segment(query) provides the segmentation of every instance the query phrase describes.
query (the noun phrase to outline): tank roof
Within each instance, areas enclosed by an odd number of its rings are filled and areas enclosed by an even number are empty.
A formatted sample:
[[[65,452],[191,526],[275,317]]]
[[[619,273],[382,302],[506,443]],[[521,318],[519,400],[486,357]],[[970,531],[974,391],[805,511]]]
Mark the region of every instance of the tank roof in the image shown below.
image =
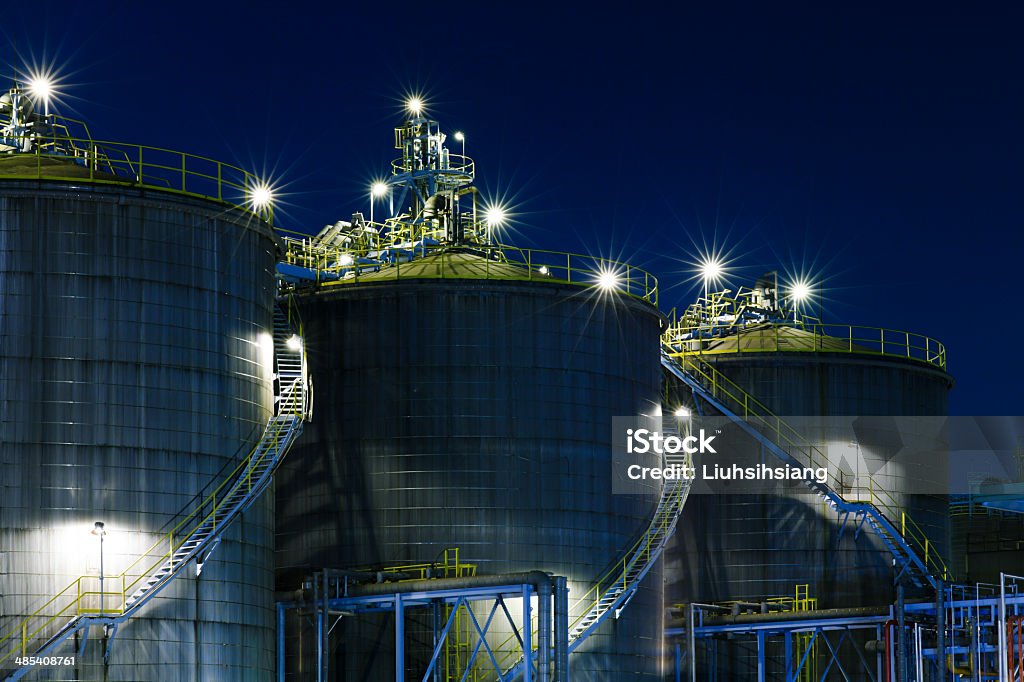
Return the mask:
[[[404,263],[382,268],[375,272],[360,274],[359,282],[398,280],[396,279],[465,279],[534,280],[565,281],[551,276],[529,271],[524,265],[500,261],[470,252],[449,251],[430,254],[424,257]]]
[[[743,328],[742,334],[729,335],[716,338],[709,342],[703,352],[709,353],[722,352],[776,352],[780,351],[809,352],[851,352],[850,340],[820,334],[796,327],[764,323]],[[852,351],[868,351],[866,347],[862,348],[857,344],[853,344]]]

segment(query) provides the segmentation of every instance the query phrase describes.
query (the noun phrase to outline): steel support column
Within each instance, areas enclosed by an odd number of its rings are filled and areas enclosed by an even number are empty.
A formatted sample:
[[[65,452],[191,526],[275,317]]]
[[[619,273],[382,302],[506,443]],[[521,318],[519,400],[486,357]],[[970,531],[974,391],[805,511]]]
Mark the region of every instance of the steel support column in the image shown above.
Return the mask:
[[[765,682],[766,678],[766,644],[764,631],[757,631],[757,649],[758,659],[757,678],[758,682]]]
[[[397,593],[394,598],[395,614],[395,652],[396,682],[405,682],[404,617],[403,594]]]
[[[551,682],[552,663],[551,665],[552,643],[552,588],[551,583],[542,581],[538,586],[538,682]]]
[[[897,588],[897,680],[899,682],[909,682],[909,677],[908,658],[906,645],[905,626],[905,611],[904,588],[901,581]]]
[[[277,648],[276,652],[277,674],[277,678],[278,682],[285,682],[285,629],[286,608],[283,602],[276,603],[277,616],[276,620],[277,630]]]
[[[531,585],[524,585],[522,589],[523,635],[523,682],[533,682],[532,638]]]
[[[569,625],[568,602],[568,591],[567,581],[564,576],[555,576],[554,581],[554,626],[555,660],[555,677],[554,682],[569,682],[569,656],[568,643]]]
[[[945,595],[945,583],[940,580],[939,584],[939,588],[936,592],[936,602],[937,660],[936,660],[939,672],[939,680],[945,681],[947,668],[946,661],[946,652]]]
[[[792,632],[788,629],[784,634],[785,662],[785,678],[786,682],[795,682],[796,677],[793,667],[793,647]]]

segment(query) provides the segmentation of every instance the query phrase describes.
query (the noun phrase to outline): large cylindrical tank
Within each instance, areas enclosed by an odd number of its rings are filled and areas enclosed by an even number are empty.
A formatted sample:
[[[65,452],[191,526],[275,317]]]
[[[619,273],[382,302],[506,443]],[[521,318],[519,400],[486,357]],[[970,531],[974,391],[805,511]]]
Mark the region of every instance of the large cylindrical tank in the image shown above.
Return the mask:
[[[646,302],[556,281],[523,282],[524,271],[465,254],[430,256],[413,264],[420,275],[394,280],[394,268],[354,283],[338,283],[300,299],[311,372],[316,378],[317,407],[314,418],[278,476],[278,589],[293,590],[312,569],[395,566],[433,562],[445,548],[459,548],[461,561],[476,564],[478,575],[538,569],[569,577],[571,602],[585,593],[646,529],[658,499],[612,494],[611,418],[651,412],[660,402],[659,313]],[[658,680],[662,631],[662,573],[656,567],[618,620],[610,619],[572,657],[573,680]],[[363,626],[358,618],[343,618],[332,636],[331,679],[368,681],[394,679],[393,624],[382,618]],[[422,676],[424,640],[409,632],[409,675]],[[308,642],[290,646],[290,658],[310,649]],[[459,260],[461,279],[451,277],[451,261]]]
[[[769,597],[794,597],[796,586],[807,586],[819,609],[889,604],[895,598],[891,555],[869,528],[857,535],[852,529],[837,542],[838,516],[816,494],[781,495],[691,495],[666,555],[667,603],[742,601],[758,602]],[[789,417],[834,465],[838,463],[825,420],[816,430],[799,417],[945,416],[952,379],[940,365],[908,357],[895,343],[887,354],[863,352],[845,339],[831,339],[800,328],[784,327],[752,331],[713,342],[702,358],[778,416]],[[945,498],[905,494],[908,477],[916,474],[893,462],[874,474],[874,481],[884,486],[930,538],[930,551],[948,556],[948,518]],[[738,679],[753,679],[755,653],[720,647],[719,660],[705,662]]]
[[[272,329],[275,241],[267,223],[222,203],[174,193],[82,181],[14,180],[0,168],[0,581],[0,612],[4,634],[79,575],[86,575],[82,589],[98,591],[101,558],[108,592],[121,592],[117,575],[173,526],[175,516],[211,488],[254,446],[273,407],[272,377],[265,361],[267,338]],[[116,632],[104,671],[102,633],[95,627],[75,667],[38,668],[25,679],[125,680],[267,680],[273,673],[272,499],[259,500],[231,529],[197,578],[194,564]],[[100,537],[90,533],[96,520],[106,523],[101,555]],[[77,636],[56,653],[74,656]],[[95,596],[82,605],[97,608]]]

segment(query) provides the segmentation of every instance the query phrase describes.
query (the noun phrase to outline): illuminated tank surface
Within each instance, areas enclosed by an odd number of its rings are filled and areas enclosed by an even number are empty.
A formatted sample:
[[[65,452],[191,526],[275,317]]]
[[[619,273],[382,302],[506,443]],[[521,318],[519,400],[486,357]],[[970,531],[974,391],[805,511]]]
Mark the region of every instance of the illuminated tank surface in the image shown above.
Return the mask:
[[[836,548],[837,515],[814,494],[781,497],[760,495],[691,495],[665,556],[667,604],[740,600],[758,602],[768,597],[793,597],[797,585],[808,585],[809,596],[818,599],[818,609],[889,604],[895,599],[891,556],[874,533],[848,534]],[[947,395],[953,381],[943,369],[901,356],[873,354],[846,339],[830,337],[793,327],[752,326],[738,335],[725,335],[707,342],[702,357],[777,415],[785,417],[828,416],[943,416],[947,410]],[[948,557],[948,520],[946,499],[901,493],[912,473],[891,465],[874,476],[914,518],[931,540],[933,550]],[[745,679],[756,671],[756,651],[721,647],[716,665],[722,674],[733,674]],[[801,435],[821,444],[831,459],[829,434],[808,432]]]
[[[609,297],[554,281],[516,282],[522,271],[510,269],[483,282],[471,274],[497,267],[473,255],[455,254],[458,279],[440,279],[441,260],[428,257],[401,267],[419,267],[415,278],[395,281],[383,272],[359,282],[335,284],[300,299],[312,372],[316,379],[317,405],[314,419],[278,478],[277,589],[294,590],[305,575],[321,567],[393,566],[434,561],[445,548],[459,548],[462,561],[476,564],[478,575],[538,569],[569,576],[570,596],[583,594],[645,529],[657,499],[611,494],[611,417],[645,413],[660,402],[658,339],[661,323],[653,306],[624,297]],[[661,618],[662,589],[660,565],[651,573],[619,620],[610,619],[571,658],[574,680],[660,679]],[[391,620],[380,617],[368,623],[343,618],[330,663],[335,679],[374,680],[393,674]],[[410,625],[410,675],[429,657]],[[418,637],[430,639],[424,625]]]
[[[24,164],[17,156],[0,162],[0,435],[0,613],[5,631],[81,574],[96,576],[86,589],[99,590],[99,542],[89,531],[97,520],[105,522],[104,555],[105,575],[117,575],[168,528],[181,510],[254,445],[272,408],[272,381],[261,355],[260,336],[271,329],[276,245],[267,227],[247,214],[210,202],[157,191],[52,180],[28,181],[10,179]],[[137,680],[270,680],[273,670],[272,498],[266,495],[229,531],[198,579],[192,567],[118,631],[110,651],[109,669],[103,670],[101,635],[94,630],[77,667],[34,670],[25,679]],[[61,162],[55,171],[66,176],[75,169]]]

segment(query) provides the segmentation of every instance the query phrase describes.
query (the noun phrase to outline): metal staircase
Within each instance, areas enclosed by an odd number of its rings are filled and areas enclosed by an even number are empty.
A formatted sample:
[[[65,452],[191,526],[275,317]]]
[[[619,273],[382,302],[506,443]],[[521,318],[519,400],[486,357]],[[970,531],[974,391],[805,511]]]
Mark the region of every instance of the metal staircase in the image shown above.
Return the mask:
[[[107,635],[106,661],[109,657],[109,647],[118,626],[134,615],[195,560],[198,571],[219,543],[224,532],[260,495],[269,485],[275,470],[301,431],[304,421],[309,417],[311,401],[304,354],[296,315],[287,300],[275,307],[273,342],[276,365],[275,415],[269,419],[259,442],[219,485],[166,534],[122,572],[105,578],[115,589],[101,585],[98,592],[90,589],[97,576],[81,576],[0,638],[0,674],[9,682],[20,679],[32,669],[32,665],[17,665],[16,658],[45,657],[76,632],[83,632],[80,646],[84,650],[90,626],[103,626]]]
[[[692,483],[691,479],[675,479],[664,481],[658,504],[644,533],[624,554],[623,559],[614,564],[576,604],[583,605],[582,611],[569,625],[568,649],[570,654],[610,616],[618,617],[618,613],[626,606],[649,571],[662,555],[674,531]],[[523,676],[523,659],[521,654],[512,665],[502,668],[506,671],[500,677],[501,682],[509,682]],[[689,455],[678,455],[665,454],[665,465],[691,466]]]
[[[897,581],[904,578],[917,586],[941,589],[941,583],[950,578],[948,569],[924,532],[908,515],[896,499],[868,476],[868,487],[862,492],[868,499],[849,500],[839,493],[840,483],[831,473],[825,484],[809,478],[803,482],[840,516],[842,530],[851,521],[858,535],[865,524],[872,529],[893,557]],[[735,422],[782,462],[794,467],[823,467],[829,463],[826,456],[779,417],[707,362],[695,355],[684,355],[677,360],[670,348],[662,350],[662,364],[665,369],[691,389],[695,395]]]
[[[569,647],[570,654],[610,615],[625,607],[645,576],[661,556],[674,531],[691,485],[691,479],[674,479],[665,483],[650,524],[642,537],[627,553],[622,562],[611,569],[579,602],[586,604],[593,600],[589,608],[570,624]]]

